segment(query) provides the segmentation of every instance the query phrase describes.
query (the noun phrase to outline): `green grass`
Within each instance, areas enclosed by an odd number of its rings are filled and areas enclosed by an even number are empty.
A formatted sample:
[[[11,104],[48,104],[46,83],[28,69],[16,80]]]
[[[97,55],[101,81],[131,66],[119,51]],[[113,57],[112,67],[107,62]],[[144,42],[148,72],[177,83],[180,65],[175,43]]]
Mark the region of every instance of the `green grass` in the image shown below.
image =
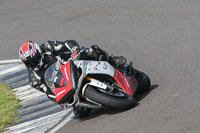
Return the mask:
[[[18,118],[17,117],[17,113],[16,109],[20,107],[19,102],[20,102],[16,97],[13,91],[9,89],[9,87],[4,84],[0,83],[0,133],[2,133],[4,131],[3,128],[4,127],[14,123],[18,121],[20,119]]]

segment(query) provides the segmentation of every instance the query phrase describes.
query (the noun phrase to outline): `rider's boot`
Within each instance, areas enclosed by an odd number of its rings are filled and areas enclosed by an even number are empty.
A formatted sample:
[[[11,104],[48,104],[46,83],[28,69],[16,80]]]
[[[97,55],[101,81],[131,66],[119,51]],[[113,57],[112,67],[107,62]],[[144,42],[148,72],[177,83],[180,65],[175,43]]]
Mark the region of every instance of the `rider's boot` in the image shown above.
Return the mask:
[[[73,111],[76,116],[80,118],[82,118],[88,116],[91,110],[92,109],[81,107],[77,107],[73,106]]]
[[[126,64],[126,58],[122,56],[109,56],[109,60],[108,61],[109,63],[117,68],[119,68]]]
[[[101,49],[96,45],[92,45],[91,47],[86,50],[86,52],[87,56],[91,59],[103,61],[107,61],[112,65],[117,68],[123,66],[126,62],[126,58],[122,56],[109,56],[109,54],[105,51],[104,51]]]

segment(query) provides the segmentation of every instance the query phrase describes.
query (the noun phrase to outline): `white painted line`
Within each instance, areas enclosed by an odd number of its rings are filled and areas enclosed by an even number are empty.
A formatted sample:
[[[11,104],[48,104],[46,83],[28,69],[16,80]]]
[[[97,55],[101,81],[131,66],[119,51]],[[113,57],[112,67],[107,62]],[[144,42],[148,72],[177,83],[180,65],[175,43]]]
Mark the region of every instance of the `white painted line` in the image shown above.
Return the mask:
[[[4,66],[5,65],[0,65],[0,68],[3,68]]]
[[[19,97],[20,100],[26,100],[31,99],[36,97],[45,96],[47,95],[43,93],[38,91],[38,93],[33,94],[25,96]]]
[[[55,123],[58,123],[60,121],[56,121],[53,123],[51,123],[41,126],[35,128],[26,132],[27,133],[46,133],[46,131],[47,131],[49,127],[51,127],[55,125]]]
[[[42,123],[41,123],[36,126],[31,126],[23,129],[19,131],[12,131],[12,130],[4,133],[14,132],[13,133],[15,132],[16,133],[23,133],[27,132],[32,129],[43,126],[48,124],[48,125],[51,123],[55,122],[55,123],[59,121],[60,120],[51,120],[50,122]],[[52,125],[54,125],[54,124],[50,124]],[[40,131],[39,128],[38,130]]]
[[[23,62],[19,59],[12,59],[8,60],[0,60],[0,65],[4,64],[17,63],[21,63]]]
[[[61,128],[67,123],[75,117],[73,116],[75,116],[72,112],[66,119],[59,124],[53,129],[48,133],[55,133],[56,132]]]
[[[33,120],[20,124],[10,127],[6,128],[6,130],[14,130],[15,129],[24,127],[32,124],[38,122],[43,121],[41,120],[46,119],[47,122],[48,118],[52,118],[50,117],[55,118],[55,116],[59,116],[60,115],[64,116],[65,114],[69,113],[69,111],[63,110],[63,111],[49,115],[44,117]],[[71,108],[70,112],[72,110]]]
[[[13,89],[13,91],[17,91],[15,92],[19,91],[22,91],[27,89],[31,87],[30,85],[25,85],[27,86],[24,86]]]
[[[18,92],[16,92],[16,95],[19,96],[23,96],[32,94],[40,92],[38,90],[34,89],[27,89],[26,91]]]
[[[10,68],[0,72],[0,75],[2,75],[16,71],[22,70],[26,68],[25,67],[22,63],[22,65],[19,65],[12,68]]]

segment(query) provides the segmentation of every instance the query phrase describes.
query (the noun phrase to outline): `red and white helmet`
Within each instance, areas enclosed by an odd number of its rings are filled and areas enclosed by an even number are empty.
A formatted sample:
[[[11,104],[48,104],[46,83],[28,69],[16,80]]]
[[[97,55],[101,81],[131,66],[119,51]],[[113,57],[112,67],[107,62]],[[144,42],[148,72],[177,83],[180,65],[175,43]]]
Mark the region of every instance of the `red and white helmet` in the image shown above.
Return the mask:
[[[42,51],[37,43],[36,43],[32,41],[26,41],[28,42],[23,43],[19,49],[19,57],[26,66],[30,68],[34,68],[40,64],[42,57]]]

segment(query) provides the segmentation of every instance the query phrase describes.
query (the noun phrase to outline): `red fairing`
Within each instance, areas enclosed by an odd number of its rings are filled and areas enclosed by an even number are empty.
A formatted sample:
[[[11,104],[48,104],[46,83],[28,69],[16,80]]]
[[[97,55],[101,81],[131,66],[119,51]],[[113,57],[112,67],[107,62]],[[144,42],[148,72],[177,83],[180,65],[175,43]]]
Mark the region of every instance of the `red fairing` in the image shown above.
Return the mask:
[[[65,86],[61,88],[55,88],[55,90],[53,91],[56,97],[56,101],[59,102],[72,88],[71,82],[70,71],[70,62],[66,63],[68,64],[62,65],[61,66],[61,72],[65,79],[63,80],[66,80],[67,86]],[[63,82],[65,81],[60,81]]]
[[[64,78],[61,78],[60,80],[60,84],[58,85],[63,86],[64,82]]]
[[[114,70],[116,71],[113,77],[121,87],[124,91],[126,93],[131,96],[133,96],[134,93],[138,85],[137,81],[136,80],[133,76],[124,76],[116,69]]]

